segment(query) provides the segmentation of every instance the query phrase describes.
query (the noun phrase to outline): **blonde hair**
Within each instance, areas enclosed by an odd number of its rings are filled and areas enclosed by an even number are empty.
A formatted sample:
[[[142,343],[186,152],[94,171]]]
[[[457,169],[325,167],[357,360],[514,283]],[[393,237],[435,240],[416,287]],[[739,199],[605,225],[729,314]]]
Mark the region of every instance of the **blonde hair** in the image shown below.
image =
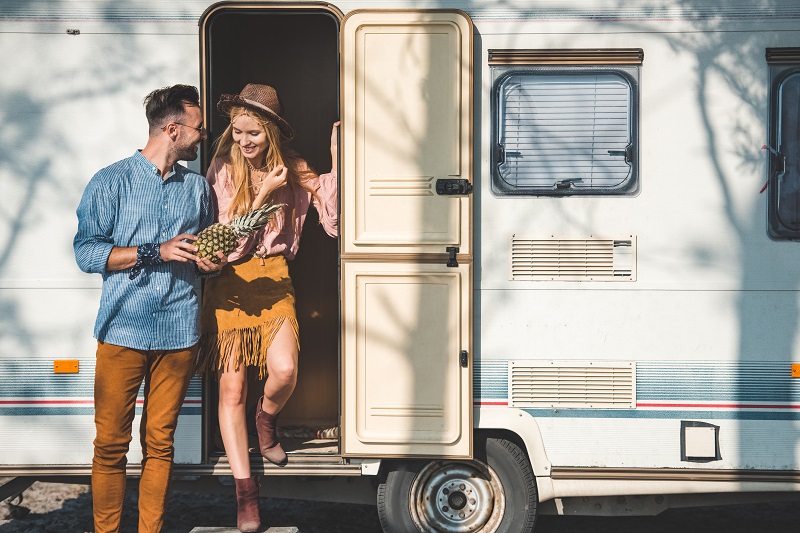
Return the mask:
[[[315,172],[306,165],[301,170],[300,165],[302,160],[284,146],[278,126],[264,115],[248,108],[236,106],[229,111],[230,123],[222,134],[214,143],[212,163],[219,158],[230,165],[231,175],[235,192],[228,212],[231,218],[242,215],[250,210],[255,196],[252,188],[251,169],[238,144],[233,140],[233,124],[241,115],[247,115],[259,123],[266,133],[268,144],[265,156],[265,165],[267,169],[272,169],[279,165],[287,166],[287,186],[299,186],[318,199],[317,192],[308,185],[308,180],[316,176]],[[270,225],[273,230],[279,217],[273,217]],[[267,204],[272,200],[271,196],[267,198]]]

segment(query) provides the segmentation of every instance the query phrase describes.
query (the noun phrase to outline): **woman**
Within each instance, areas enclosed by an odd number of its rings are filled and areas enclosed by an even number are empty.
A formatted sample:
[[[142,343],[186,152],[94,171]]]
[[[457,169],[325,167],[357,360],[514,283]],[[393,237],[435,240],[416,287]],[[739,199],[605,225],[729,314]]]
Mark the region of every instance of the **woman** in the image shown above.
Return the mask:
[[[245,403],[247,395],[247,367],[258,367],[259,378],[267,377],[256,411],[256,424],[261,454],[271,463],[284,465],[288,458],[277,439],[276,428],[277,417],[291,395],[296,383],[299,345],[292,284],[286,263],[295,257],[308,208],[314,204],[326,233],[335,238],[338,233],[336,170],[318,177],[297,154],[287,149],[284,143],[293,137],[293,130],[281,116],[281,106],[275,89],[267,85],[247,84],[238,95],[222,95],[217,109],[230,117],[230,124],[219,139],[206,177],[215,195],[218,221],[227,223],[234,217],[268,203],[284,204],[264,229],[240,240],[237,249],[228,256],[229,265],[219,277],[206,280],[203,302],[200,371],[215,371],[219,377],[219,426],[225,450],[236,484],[238,512],[237,525],[242,532],[260,530],[258,507],[258,485],[250,470]],[[336,122],[333,127],[330,147],[333,166],[337,161]]]

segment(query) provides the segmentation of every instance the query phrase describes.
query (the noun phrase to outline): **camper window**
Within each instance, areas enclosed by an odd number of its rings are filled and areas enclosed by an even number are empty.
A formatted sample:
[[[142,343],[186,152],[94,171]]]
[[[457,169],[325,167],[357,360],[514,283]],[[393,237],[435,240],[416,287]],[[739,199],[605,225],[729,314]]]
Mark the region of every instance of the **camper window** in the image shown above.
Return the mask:
[[[492,190],[497,195],[603,195],[634,194],[638,189],[637,155],[638,93],[638,66],[614,67],[546,67],[529,68],[495,67],[492,101],[493,135],[492,171]]]
[[[767,58],[771,64],[770,71],[772,82],[770,104],[769,163],[769,234],[775,240],[800,240],[800,49],[768,49]]]

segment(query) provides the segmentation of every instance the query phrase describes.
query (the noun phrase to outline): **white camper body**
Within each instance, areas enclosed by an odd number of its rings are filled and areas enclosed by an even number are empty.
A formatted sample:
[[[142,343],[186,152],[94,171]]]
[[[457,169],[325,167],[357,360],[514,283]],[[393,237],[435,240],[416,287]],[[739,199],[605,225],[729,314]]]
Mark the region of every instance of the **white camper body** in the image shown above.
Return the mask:
[[[79,272],[71,249],[79,197],[92,174],[142,146],[147,131],[141,100],[151,89],[176,83],[198,84],[211,140],[225,127],[214,106],[221,93],[237,92],[247,81],[276,85],[296,132],[295,148],[318,170],[327,171],[326,140],[331,122],[341,118],[339,175],[341,235],[337,241],[321,238],[310,223],[294,272],[302,334],[299,385],[281,421],[298,436],[287,468],[266,467],[265,493],[340,501],[377,501],[385,521],[424,531],[528,531],[537,512],[588,514],[655,513],[674,505],[728,502],[800,491],[800,250],[793,181],[798,177],[800,56],[800,6],[790,0],[754,5],[750,2],[649,0],[640,2],[550,0],[541,2],[345,0],[331,3],[285,2],[132,1],[118,4],[85,0],[55,3],[11,0],[0,9],[0,112],[0,188],[4,204],[0,226],[0,475],[31,479],[89,475],[92,459],[94,342],[92,331],[100,295],[100,278]],[[176,430],[176,471],[181,478],[204,480],[231,474],[216,438],[214,383],[194,379]],[[338,427],[338,438],[309,438],[301,428]],[[141,451],[135,438],[129,456],[130,475],[135,476]],[[205,171],[210,145],[190,168]]]

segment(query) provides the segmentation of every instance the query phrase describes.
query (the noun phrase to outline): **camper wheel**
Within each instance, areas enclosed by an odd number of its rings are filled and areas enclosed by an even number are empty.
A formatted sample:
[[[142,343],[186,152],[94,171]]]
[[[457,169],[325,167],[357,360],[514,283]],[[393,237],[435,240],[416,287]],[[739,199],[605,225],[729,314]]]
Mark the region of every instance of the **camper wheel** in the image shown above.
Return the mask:
[[[378,512],[384,533],[405,533],[410,531],[452,533],[493,533],[528,532],[533,530],[536,515],[537,495],[533,473],[525,452],[514,443],[504,439],[490,438],[476,444],[475,461],[410,461],[393,464],[378,489]]]

